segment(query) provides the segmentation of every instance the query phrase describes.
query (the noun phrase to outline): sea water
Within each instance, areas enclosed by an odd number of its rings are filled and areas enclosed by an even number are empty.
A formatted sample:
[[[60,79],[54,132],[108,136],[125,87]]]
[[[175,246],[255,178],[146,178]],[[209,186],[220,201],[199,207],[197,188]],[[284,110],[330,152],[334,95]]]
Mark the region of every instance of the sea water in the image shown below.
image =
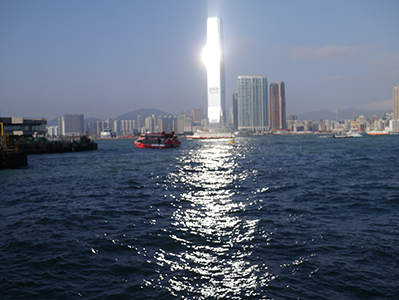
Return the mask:
[[[98,141],[99,150],[74,153],[28,155],[28,168],[0,171],[0,299],[393,299],[399,295],[399,136],[381,136],[346,139],[334,139],[330,136],[310,135],[306,136],[277,136],[237,137],[232,144],[229,140],[197,141],[182,139],[182,147],[175,149],[139,149],[129,140]]]

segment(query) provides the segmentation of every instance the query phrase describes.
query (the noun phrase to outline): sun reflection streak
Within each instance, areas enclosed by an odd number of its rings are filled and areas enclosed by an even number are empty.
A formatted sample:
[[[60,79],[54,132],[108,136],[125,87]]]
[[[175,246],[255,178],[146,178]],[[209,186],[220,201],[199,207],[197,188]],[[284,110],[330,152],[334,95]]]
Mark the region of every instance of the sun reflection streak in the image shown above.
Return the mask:
[[[256,259],[252,257],[253,241],[259,226],[259,219],[250,219],[249,216],[241,217],[247,204],[236,200],[234,196],[237,183],[245,181],[250,177],[250,173],[239,169],[234,149],[231,144],[216,143],[208,143],[195,150],[190,151],[180,159],[178,172],[169,175],[170,184],[185,191],[176,199],[180,204],[173,214],[169,238],[174,242],[175,248],[166,250],[161,249],[153,255],[157,264],[162,270],[158,280],[158,285],[170,291],[173,295],[190,296],[200,299],[211,297],[218,299],[229,297],[252,296],[260,295],[261,291],[274,277],[267,272],[267,267],[256,264]]]

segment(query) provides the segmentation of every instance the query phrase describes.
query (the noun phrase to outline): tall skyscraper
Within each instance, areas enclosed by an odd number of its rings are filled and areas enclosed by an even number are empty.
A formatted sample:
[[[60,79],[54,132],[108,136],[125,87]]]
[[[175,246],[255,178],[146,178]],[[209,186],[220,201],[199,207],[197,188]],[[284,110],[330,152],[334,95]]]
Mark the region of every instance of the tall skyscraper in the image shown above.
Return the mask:
[[[224,53],[223,48],[223,43],[222,20],[217,17],[207,18],[207,43],[203,53],[203,59],[207,69],[207,112],[210,128],[223,128],[226,123],[225,87]]]
[[[193,109],[193,123],[197,125],[201,124],[201,122],[203,118],[203,111],[201,107],[197,107]]]
[[[393,88],[393,108],[394,118],[395,120],[399,120],[399,85]]]
[[[260,131],[269,130],[268,121],[268,91],[267,76],[261,75],[252,75],[250,76],[238,76],[238,97],[237,101],[238,107],[238,130]]]
[[[239,93],[235,92],[233,94],[233,128],[236,129],[238,128],[238,94]]]
[[[271,123],[270,125],[272,129],[287,129],[286,122],[286,115],[285,92],[285,87],[284,82],[279,82],[270,84],[270,111]]]
[[[340,108],[338,108],[337,111],[336,115],[336,119],[339,123],[340,122],[342,118],[341,115],[342,112]]]
[[[64,122],[64,118],[58,118],[58,135],[63,136],[65,135],[65,131],[64,124],[65,126]]]

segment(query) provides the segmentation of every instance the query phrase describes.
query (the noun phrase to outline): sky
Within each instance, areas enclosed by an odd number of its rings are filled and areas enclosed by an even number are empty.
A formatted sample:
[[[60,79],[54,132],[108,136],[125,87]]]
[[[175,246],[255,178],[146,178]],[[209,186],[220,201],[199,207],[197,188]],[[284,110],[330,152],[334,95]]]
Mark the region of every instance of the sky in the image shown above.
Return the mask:
[[[0,108],[2,117],[19,116],[51,119],[74,113],[84,114],[86,118],[95,117],[103,120],[142,108],[155,108],[173,114],[200,106],[206,109],[206,71],[200,55],[206,43],[206,19],[217,15],[223,22],[226,80],[226,107],[232,106],[232,95],[237,89],[237,75],[267,75],[269,84],[280,81],[285,82],[287,114],[297,114],[324,109],[332,111],[359,106],[385,106],[392,112],[392,89],[399,84],[399,0],[336,0],[332,1],[308,0],[297,1],[279,0],[221,0],[217,1],[189,0],[134,0],[126,1],[79,0],[57,1],[48,0],[26,1],[1,0],[0,5]]]

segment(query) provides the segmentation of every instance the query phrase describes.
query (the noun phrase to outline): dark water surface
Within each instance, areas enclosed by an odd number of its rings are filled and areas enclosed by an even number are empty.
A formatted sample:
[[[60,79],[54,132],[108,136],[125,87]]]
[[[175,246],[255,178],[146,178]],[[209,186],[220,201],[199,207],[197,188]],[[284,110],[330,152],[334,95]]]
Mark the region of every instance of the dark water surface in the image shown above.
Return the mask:
[[[226,141],[195,141],[183,140],[181,149],[138,149],[131,141],[99,141],[99,151],[28,156],[28,168],[0,171],[0,299],[398,299],[399,291],[399,136],[368,137],[338,140],[316,136],[237,138],[233,145]]]

